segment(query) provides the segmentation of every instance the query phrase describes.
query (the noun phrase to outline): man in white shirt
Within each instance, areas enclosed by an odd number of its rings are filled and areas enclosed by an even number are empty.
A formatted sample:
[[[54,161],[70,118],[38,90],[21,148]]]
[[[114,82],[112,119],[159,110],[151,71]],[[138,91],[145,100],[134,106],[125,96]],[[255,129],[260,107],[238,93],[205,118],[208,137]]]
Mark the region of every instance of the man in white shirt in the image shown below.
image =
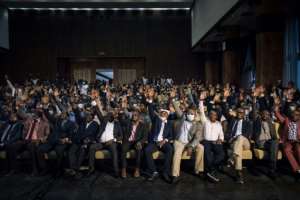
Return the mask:
[[[187,156],[191,156],[194,150],[195,154],[195,158],[194,173],[197,175],[203,172],[204,168],[204,147],[200,142],[203,138],[203,127],[201,123],[195,119],[196,117],[196,110],[192,107],[185,113],[182,112],[179,106],[179,102],[173,101],[173,105],[175,109],[176,114],[179,119],[175,121],[175,128],[174,132],[175,134],[174,147],[174,151],[172,167],[172,174],[173,178],[172,182],[176,184],[179,180],[181,159],[183,153],[185,149]]]
[[[214,182],[220,182],[219,178],[217,178],[215,174],[216,170],[220,167],[222,160],[223,162],[224,156],[223,146],[222,144],[224,140],[224,136],[223,129],[221,123],[217,120],[218,118],[217,112],[216,112],[212,110],[209,114],[209,118],[207,119],[204,112],[204,107],[203,102],[204,98],[201,94],[199,106],[202,120],[203,121],[204,129],[204,143],[203,141],[204,149],[205,171],[207,178]]]
[[[103,116],[103,115],[100,108],[99,110],[99,106],[94,106],[98,118],[100,121],[100,126],[98,134],[96,137],[96,143],[90,145],[89,152],[89,175],[95,172],[95,155],[96,151],[104,149],[106,149],[110,151],[112,157],[112,161],[115,175],[115,177],[119,177],[118,153],[117,150],[117,141],[121,141],[122,139],[122,131],[121,126],[118,120],[116,120],[117,116],[115,112],[108,112],[106,116]]]

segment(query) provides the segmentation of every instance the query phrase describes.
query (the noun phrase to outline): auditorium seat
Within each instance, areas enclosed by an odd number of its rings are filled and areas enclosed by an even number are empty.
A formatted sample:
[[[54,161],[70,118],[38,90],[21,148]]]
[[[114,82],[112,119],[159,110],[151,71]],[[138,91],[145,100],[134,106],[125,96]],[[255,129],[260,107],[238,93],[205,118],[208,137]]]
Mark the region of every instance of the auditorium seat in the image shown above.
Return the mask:
[[[259,149],[255,148],[254,151],[255,157],[260,160],[266,159],[268,156],[268,152],[261,149]],[[278,153],[278,158],[276,159],[281,160],[283,156],[282,154],[282,151],[279,150]]]

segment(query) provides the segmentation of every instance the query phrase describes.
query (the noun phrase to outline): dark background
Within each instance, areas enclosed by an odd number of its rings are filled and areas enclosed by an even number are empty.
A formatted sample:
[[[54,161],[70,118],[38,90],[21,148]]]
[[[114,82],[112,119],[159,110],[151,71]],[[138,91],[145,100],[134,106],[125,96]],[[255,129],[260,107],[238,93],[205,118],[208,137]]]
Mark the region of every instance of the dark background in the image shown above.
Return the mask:
[[[192,53],[190,45],[191,43],[191,28],[190,15],[188,11],[147,11],[143,12],[139,11],[28,11],[16,10],[10,12],[10,34],[11,50],[5,53],[0,54],[0,58],[1,74],[5,73],[12,74],[14,81],[23,80],[30,71],[42,78],[54,78],[57,71],[57,59],[63,57],[144,57],[145,59],[145,74],[148,76],[169,75],[180,81],[184,80],[189,77],[198,78],[202,78],[203,72],[203,67],[200,56]]]

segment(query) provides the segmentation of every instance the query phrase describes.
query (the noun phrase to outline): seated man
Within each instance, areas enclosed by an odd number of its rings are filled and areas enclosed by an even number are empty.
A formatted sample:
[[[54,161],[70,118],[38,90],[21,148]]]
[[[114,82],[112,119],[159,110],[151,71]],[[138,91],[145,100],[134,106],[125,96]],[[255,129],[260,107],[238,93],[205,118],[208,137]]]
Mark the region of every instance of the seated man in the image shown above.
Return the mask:
[[[273,178],[275,178],[276,174],[277,162],[278,153],[279,139],[276,132],[275,126],[273,122],[269,111],[268,110],[264,110],[261,112],[261,116],[255,116],[254,119],[253,129],[253,133],[255,144],[256,147],[263,150],[268,152],[269,158],[269,175]],[[253,112],[256,113],[256,109],[253,109]]]
[[[200,142],[203,137],[203,128],[201,123],[195,120],[196,110],[192,108],[188,109],[185,115],[180,109],[178,103],[173,100],[173,105],[175,109],[177,115],[179,119],[175,123],[175,129],[174,151],[172,169],[173,183],[178,182],[180,173],[180,165],[183,152],[186,148],[188,156],[190,156],[194,150],[195,152],[195,162],[194,173],[197,175],[204,171],[204,147]]]
[[[94,143],[96,135],[98,132],[99,127],[98,123],[94,121],[94,114],[90,112],[86,111],[81,111],[80,115],[77,110],[76,113],[76,121],[78,122],[79,126],[77,133],[72,142],[72,146],[70,148],[68,153],[69,159],[70,170],[66,172],[70,175],[73,176],[77,174],[80,168],[82,163],[86,157],[89,147],[92,143]]]
[[[300,111],[296,109],[296,110],[292,111],[292,112],[290,117],[286,117],[281,114],[279,110],[280,104],[280,100],[275,100],[275,114],[279,121],[284,125],[283,130],[281,135],[281,139],[283,143],[283,149],[286,156],[297,178],[299,178],[300,176]]]
[[[141,121],[140,117],[140,113],[138,111],[134,111],[132,114],[132,118],[131,120],[127,118],[122,122],[123,136],[122,144],[121,161],[122,167],[121,174],[122,178],[126,178],[127,174],[126,170],[127,164],[126,155],[129,150],[134,149],[136,153],[136,162],[135,166],[134,177],[139,177],[140,175],[140,169],[142,149],[144,145],[147,140],[147,130],[145,124]]]
[[[41,144],[38,149],[38,156],[39,164],[44,173],[47,173],[45,157],[45,153],[49,153],[51,150],[55,150],[57,157],[57,163],[56,168],[57,170],[61,170],[65,151],[70,145],[72,137],[73,138],[76,128],[76,124],[68,119],[68,116],[66,112],[62,112],[61,114],[53,115],[55,114],[46,110],[44,112],[49,121],[52,123],[52,132],[49,136],[48,140],[45,144]]]
[[[145,149],[145,154],[148,171],[151,175],[148,179],[150,181],[154,181],[159,175],[153,159],[153,155],[152,154],[156,151],[161,150],[164,154],[164,163],[162,175],[165,180],[169,183],[171,182],[170,175],[171,166],[173,150],[170,141],[173,140],[173,128],[171,122],[167,120],[169,113],[169,111],[165,109],[160,109],[159,113],[155,113],[154,104],[149,102],[148,109],[151,117],[152,123],[151,131],[149,137],[148,144]]]
[[[12,144],[22,139],[23,129],[23,125],[15,113],[11,113],[9,119],[9,121],[2,126],[1,125],[0,134],[0,150],[6,150],[8,145]],[[7,168],[9,171],[11,166],[9,165],[12,163],[7,162]],[[7,158],[6,161],[9,161],[9,158]]]
[[[100,121],[100,127],[98,131],[95,139],[96,143],[91,144],[89,148],[89,174],[92,174],[95,170],[95,155],[96,151],[100,150],[105,149],[109,150],[112,156],[112,159],[115,177],[119,177],[119,166],[118,162],[117,141],[122,141],[122,129],[120,124],[118,120],[117,119],[117,113],[109,112],[108,112],[106,116],[103,115],[102,110],[102,105],[99,99],[97,99],[97,106],[95,106],[96,113]]]
[[[246,150],[250,150],[251,145],[250,144],[250,139],[252,135],[252,126],[250,121],[245,119],[245,112],[243,108],[238,108],[236,117],[230,116],[228,120],[227,139],[228,142],[230,146],[230,153],[228,162],[230,165],[234,165],[237,175],[237,182],[241,184],[245,183],[243,177],[242,172],[242,159],[243,151]]]
[[[30,152],[31,157],[32,161],[32,173],[33,175],[37,175],[39,171],[39,168],[37,158],[37,150],[40,144],[41,144],[45,143],[50,132],[50,129],[48,121],[44,118],[43,113],[43,111],[39,109],[36,109],[34,113],[32,115],[30,114],[19,113],[25,119],[23,133],[23,138],[22,140],[18,140],[12,144],[8,145],[7,150],[8,158],[13,170],[17,169],[16,168],[17,157],[19,153],[24,151],[25,150],[29,150]]]
[[[221,124],[218,120],[217,122],[218,116],[216,111],[212,110],[209,113],[209,118],[207,119],[205,115],[203,101],[205,98],[204,94],[201,94],[200,97],[199,107],[204,128],[204,141],[203,143],[205,151],[204,150],[205,169],[205,173],[207,177],[210,180],[214,182],[219,182],[220,180],[221,179],[217,178],[215,174],[217,169],[220,167],[224,157],[223,145],[222,144],[224,140],[224,136],[223,129]]]

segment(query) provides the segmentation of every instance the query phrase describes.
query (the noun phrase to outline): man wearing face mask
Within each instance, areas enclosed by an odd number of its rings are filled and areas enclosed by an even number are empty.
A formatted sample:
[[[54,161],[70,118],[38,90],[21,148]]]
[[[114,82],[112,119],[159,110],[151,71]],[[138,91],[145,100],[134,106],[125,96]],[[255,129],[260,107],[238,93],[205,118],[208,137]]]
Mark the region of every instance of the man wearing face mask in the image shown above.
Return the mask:
[[[171,182],[170,176],[171,166],[173,151],[172,145],[170,143],[171,140],[173,140],[173,129],[172,124],[168,119],[169,111],[165,109],[160,109],[159,113],[156,113],[152,101],[149,101],[148,107],[149,113],[151,117],[152,123],[151,131],[148,139],[149,143],[145,149],[145,154],[148,171],[151,175],[148,179],[150,181],[154,181],[159,175],[156,168],[153,158],[152,154],[156,151],[161,150],[164,154],[164,163],[162,175],[165,181],[169,183]]]
[[[237,116],[235,117],[228,115],[228,124],[227,135],[226,133],[228,143],[230,146],[230,153],[228,162],[230,166],[234,166],[234,168],[236,171],[237,182],[243,185],[244,181],[244,180],[242,172],[242,155],[244,150],[249,150],[250,148],[250,140],[252,136],[252,126],[250,122],[250,121],[245,119],[245,110],[242,108],[238,108],[237,111]]]
[[[178,182],[180,173],[180,166],[182,154],[185,149],[188,156],[191,156],[192,152],[195,151],[195,158],[194,173],[197,175],[204,171],[204,147],[200,142],[203,138],[203,128],[201,124],[195,120],[196,110],[190,107],[185,115],[182,111],[181,111],[177,102],[173,101],[174,108],[179,119],[175,123],[175,131],[174,151],[172,169],[173,183]]]
[[[116,113],[110,112],[109,112],[104,116],[102,112],[103,109],[102,104],[98,98],[96,101],[96,106],[94,106],[95,111],[99,120],[100,120],[100,127],[98,131],[95,139],[96,143],[92,144],[89,148],[89,174],[90,174],[94,173],[95,169],[95,155],[96,151],[103,149],[106,149],[110,151],[112,158],[113,166],[114,170],[114,174],[116,178],[119,177],[119,166],[118,161],[117,142],[122,140],[122,134],[123,136],[122,129],[120,123],[117,119]]]

